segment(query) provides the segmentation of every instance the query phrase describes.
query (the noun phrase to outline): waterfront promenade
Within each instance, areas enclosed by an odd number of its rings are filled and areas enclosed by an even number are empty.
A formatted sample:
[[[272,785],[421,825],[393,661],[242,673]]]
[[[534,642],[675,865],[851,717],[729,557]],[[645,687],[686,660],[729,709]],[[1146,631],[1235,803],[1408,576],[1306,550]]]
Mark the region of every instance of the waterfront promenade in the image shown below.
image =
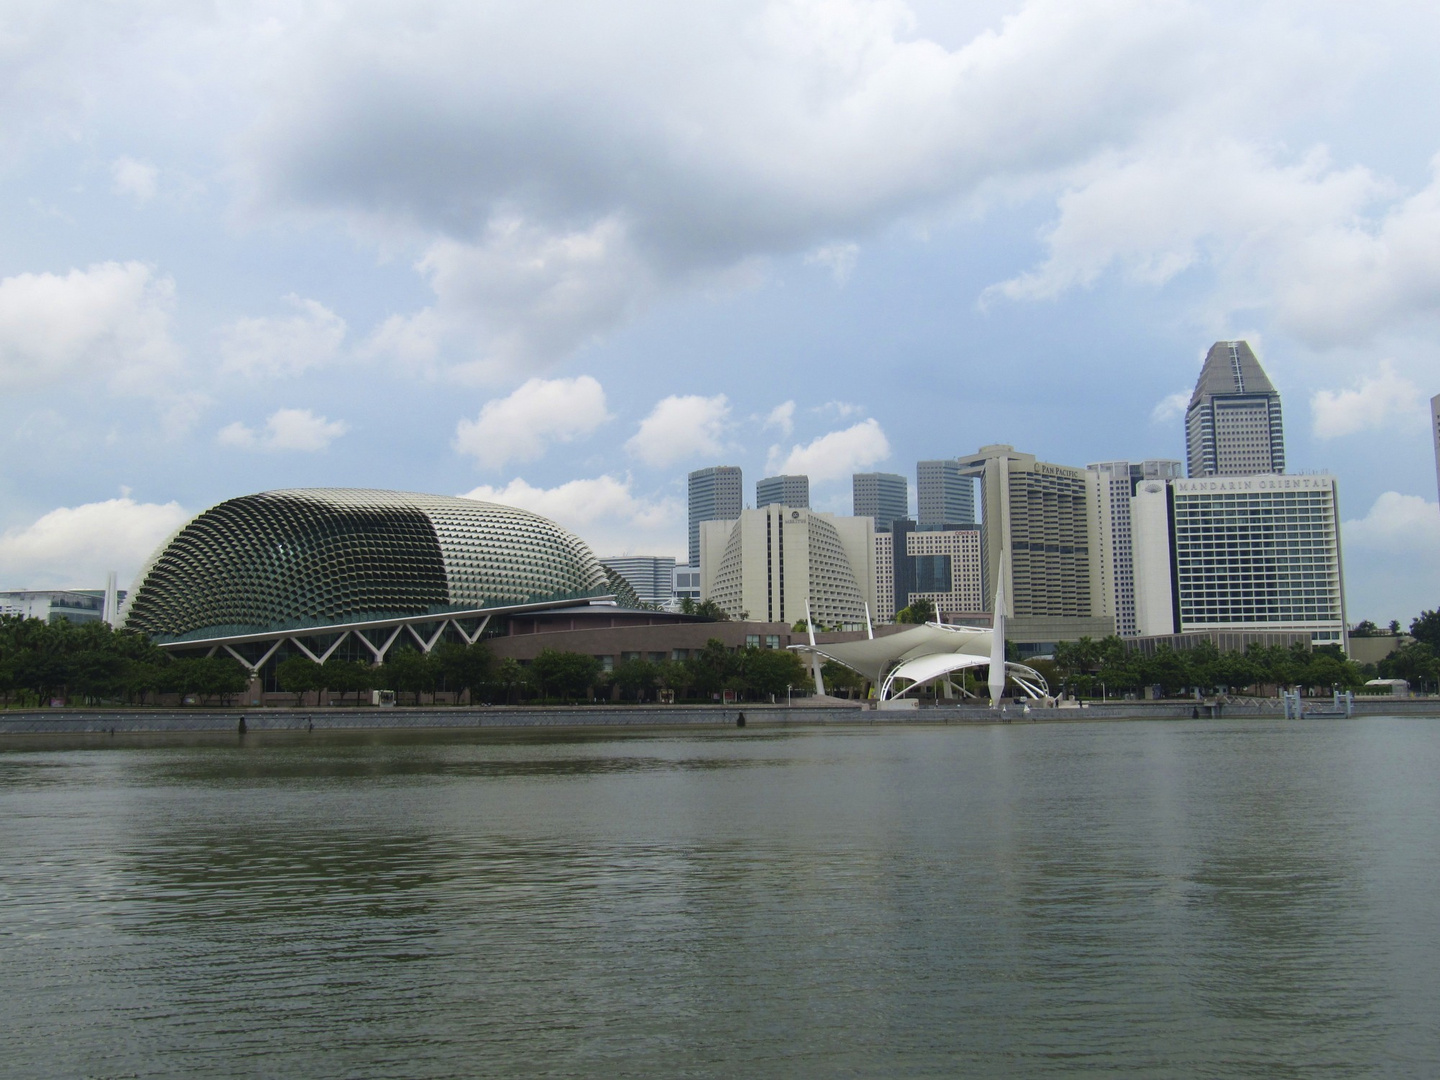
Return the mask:
[[[1002,714],[982,705],[935,706],[915,709],[877,710],[861,704],[778,706],[746,703],[726,706],[547,706],[455,707],[451,706],[275,708],[63,709],[12,710],[0,713],[0,736],[34,734],[108,734],[179,732],[235,732],[243,718],[247,732],[317,730],[736,726],[742,713],[747,725],[1060,723],[1101,720],[1193,719],[1195,710],[1205,719],[1214,719],[1207,704],[1187,701],[1093,703],[1082,708],[1006,709]],[[1355,716],[1440,717],[1440,698],[1355,700]],[[1244,699],[1224,704],[1221,717],[1234,719],[1276,717],[1282,713],[1279,699]],[[1323,707],[1326,702],[1317,699],[1306,706]]]

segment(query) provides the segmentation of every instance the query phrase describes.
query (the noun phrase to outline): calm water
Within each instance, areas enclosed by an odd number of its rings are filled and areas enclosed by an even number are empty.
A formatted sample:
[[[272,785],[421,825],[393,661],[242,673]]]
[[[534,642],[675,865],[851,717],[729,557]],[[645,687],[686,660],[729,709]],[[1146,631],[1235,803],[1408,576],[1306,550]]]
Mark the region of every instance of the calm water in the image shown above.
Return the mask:
[[[1368,719],[1343,722],[1203,722],[507,737],[325,734],[92,748],[11,740],[0,744],[0,1072],[7,1076],[1015,1076],[1124,1072],[1144,1076],[1440,1076],[1440,721]]]

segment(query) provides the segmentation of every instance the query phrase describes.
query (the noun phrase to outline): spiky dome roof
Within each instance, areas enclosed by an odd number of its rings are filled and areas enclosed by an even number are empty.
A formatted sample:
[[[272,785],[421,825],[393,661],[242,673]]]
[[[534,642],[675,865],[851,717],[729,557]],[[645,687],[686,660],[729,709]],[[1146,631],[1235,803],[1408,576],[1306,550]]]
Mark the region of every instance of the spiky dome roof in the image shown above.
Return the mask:
[[[127,599],[123,625],[168,640],[204,631],[253,632],[606,594],[611,592],[607,576],[587,544],[552,521],[526,510],[463,498],[363,489],[297,489],[266,492],[227,500],[193,517],[156,550],[139,574]]]

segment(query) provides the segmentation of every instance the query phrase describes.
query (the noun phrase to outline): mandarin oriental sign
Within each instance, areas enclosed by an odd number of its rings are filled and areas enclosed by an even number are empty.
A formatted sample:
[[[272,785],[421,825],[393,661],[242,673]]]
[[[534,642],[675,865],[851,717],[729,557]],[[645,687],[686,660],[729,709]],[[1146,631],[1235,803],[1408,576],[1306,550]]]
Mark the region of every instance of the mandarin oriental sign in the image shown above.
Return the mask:
[[[1329,475],[1291,476],[1271,474],[1241,477],[1221,477],[1170,481],[1176,494],[1195,494],[1215,492],[1294,491],[1333,489],[1335,478]]]

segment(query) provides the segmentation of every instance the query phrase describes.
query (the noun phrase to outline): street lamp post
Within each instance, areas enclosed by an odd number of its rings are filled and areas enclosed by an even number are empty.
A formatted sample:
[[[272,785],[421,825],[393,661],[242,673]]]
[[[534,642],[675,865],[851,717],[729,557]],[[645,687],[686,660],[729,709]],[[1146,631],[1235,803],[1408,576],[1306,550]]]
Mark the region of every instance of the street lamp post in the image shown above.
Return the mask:
[[[787,684],[787,708],[791,707],[791,696],[792,686],[791,684]]]

